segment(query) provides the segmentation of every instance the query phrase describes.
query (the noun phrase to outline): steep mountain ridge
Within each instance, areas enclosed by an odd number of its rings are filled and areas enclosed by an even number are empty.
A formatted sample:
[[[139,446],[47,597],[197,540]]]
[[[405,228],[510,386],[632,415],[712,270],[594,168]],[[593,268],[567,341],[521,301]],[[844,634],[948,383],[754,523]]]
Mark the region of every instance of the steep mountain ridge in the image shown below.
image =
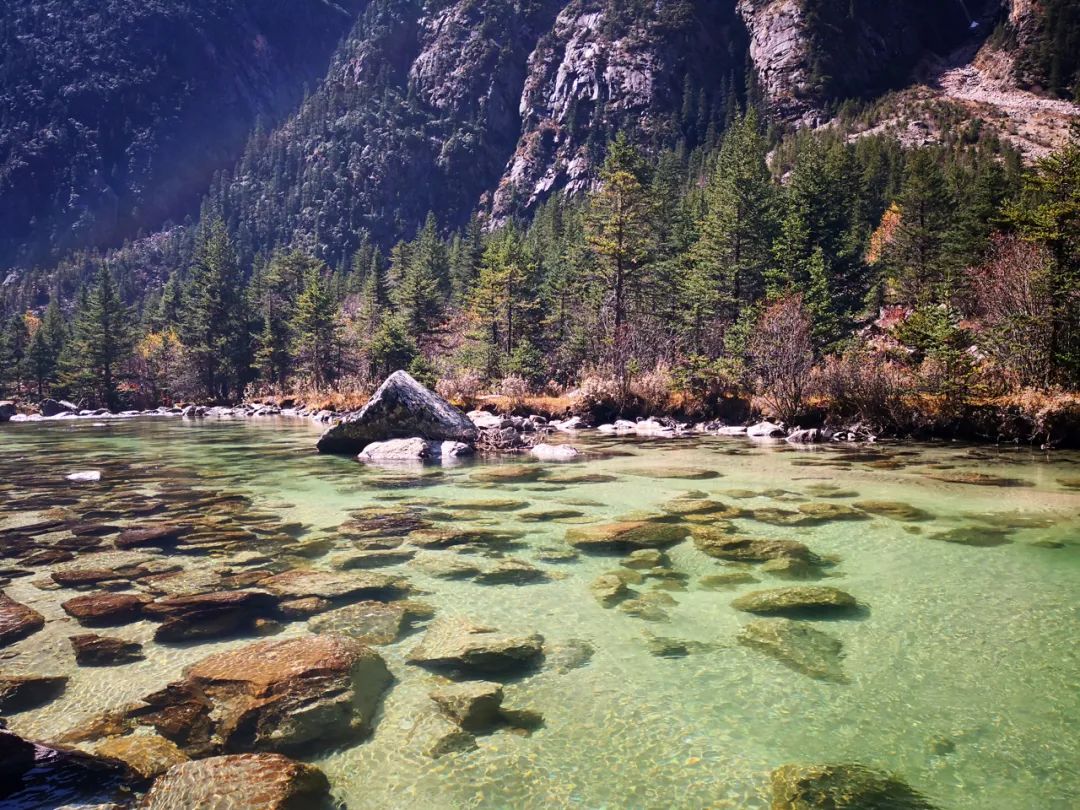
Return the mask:
[[[608,140],[622,129],[650,150],[712,143],[734,104],[758,100],[782,124],[817,127],[846,98],[870,99],[908,84],[960,47],[975,51],[1002,18],[1020,50],[1044,43],[1044,3],[1031,0],[843,0],[348,0],[303,0],[305,14],[283,3],[107,0],[113,18],[86,26],[95,34],[71,34],[71,60],[34,50],[27,42],[64,40],[43,22],[62,16],[59,3],[16,0],[18,24],[1,23],[4,40],[37,57],[5,57],[0,77],[0,97],[33,99],[6,106],[0,129],[0,267],[46,262],[78,248],[105,248],[190,213],[201,192],[225,217],[247,259],[280,245],[293,244],[341,266],[367,238],[385,247],[412,235],[431,211],[445,228],[461,226],[476,209],[498,221],[531,211],[551,194],[589,189]],[[64,91],[72,82],[17,80],[18,67],[29,77],[87,71],[90,102]],[[125,67],[157,49],[164,54],[131,79]],[[58,110],[59,135],[33,117],[38,109]],[[992,101],[969,109],[997,125]],[[304,78],[313,80],[311,94],[300,103]],[[256,131],[259,117],[280,126]],[[1045,115],[1066,115],[1071,108],[1054,106]],[[351,28],[331,59],[333,41]]]

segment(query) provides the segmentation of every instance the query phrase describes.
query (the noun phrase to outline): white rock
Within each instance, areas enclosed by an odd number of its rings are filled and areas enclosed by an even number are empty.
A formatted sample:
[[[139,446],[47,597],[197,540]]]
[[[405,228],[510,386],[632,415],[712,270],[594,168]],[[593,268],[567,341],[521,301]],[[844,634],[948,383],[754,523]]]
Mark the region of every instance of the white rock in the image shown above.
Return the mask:
[[[395,439],[371,443],[364,447],[358,457],[362,461],[412,461],[419,462],[429,460],[451,459],[471,454],[473,450],[469,444],[453,441],[429,441],[419,437],[404,439]]]
[[[780,426],[774,423],[764,421],[747,428],[746,435],[751,438],[781,438],[786,435],[786,431]]]
[[[748,428],[744,426],[723,426],[715,430],[715,435],[728,436],[740,436],[747,435],[748,432]]]
[[[485,411],[476,410],[468,413],[466,415],[478,429],[486,429],[493,428],[498,429],[513,425],[512,421]]]
[[[93,482],[100,481],[102,472],[95,470],[90,471],[79,471],[68,474],[65,478],[70,481],[77,482]]]
[[[579,455],[579,451],[571,445],[555,445],[542,443],[536,445],[530,449],[529,453],[540,460],[549,461],[565,461],[574,459]]]

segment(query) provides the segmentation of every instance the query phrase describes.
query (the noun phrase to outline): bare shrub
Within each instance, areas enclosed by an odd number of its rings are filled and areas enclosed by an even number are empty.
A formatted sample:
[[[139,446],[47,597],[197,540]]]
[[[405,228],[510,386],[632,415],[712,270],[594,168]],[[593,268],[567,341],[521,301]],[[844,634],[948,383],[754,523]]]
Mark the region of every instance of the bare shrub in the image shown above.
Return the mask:
[[[1049,387],[1053,371],[1054,291],[1051,284],[1050,257],[1045,248],[1014,236],[998,235],[993,238],[989,258],[984,264],[968,271],[972,297],[971,306],[980,322],[979,345],[1012,386]]]
[[[765,309],[749,342],[749,351],[751,371],[755,379],[757,392],[773,415],[785,422],[793,422],[803,409],[813,367],[813,354],[811,338],[811,323],[804,309],[801,294],[783,296]]]
[[[619,379],[613,376],[593,373],[587,376],[582,380],[577,392],[577,410],[596,415],[608,415],[620,412],[623,404],[623,387]]]
[[[671,369],[667,363],[658,363],[653,370],[638,374],[630,382],[630,394],[641,402],[642,406],[647,413],[661,413],[666,411],[670,402],[673,380]]]
[[[829,357],[814,373],[813,387],[816,394],[826,400],[830,411],[872,426],[877,430],[889,429],[903,431],[912,428],[915,416],[909,397],[916,385],[909,371],[900,364],[860,347],[840,356]]]
[[[484,381],[479,372],[472,370],[464,370],[454,376],[441,378],[437,382],[435,388],[436,392],[445,399],[456,404],[467,405],[474,403],[483,390]]]
[[[529,387],[527,381],[521,377],[512,375],[506,377],[500,382],[499,389],[499,394],[506,399],[508,411],[514,411],[521,407],[529,393]]]

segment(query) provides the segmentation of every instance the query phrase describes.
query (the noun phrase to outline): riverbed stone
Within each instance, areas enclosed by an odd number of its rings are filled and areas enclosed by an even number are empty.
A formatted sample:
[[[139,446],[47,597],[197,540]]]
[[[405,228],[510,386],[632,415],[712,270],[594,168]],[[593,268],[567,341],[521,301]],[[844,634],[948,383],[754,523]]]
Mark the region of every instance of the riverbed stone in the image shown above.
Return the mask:
[[[50,702],[63,693],[69,678],[63,675],[8,675],[0,674],[0,714],[12,714],[37,708]]]
[[[831,613],[842,614],[854,610],[857,606],[857,600],[850,594],[836,588],[821,586],[795,586],[750,592],[739,597],[731,603],[736,609],[747,612],[769,615],[811,615],[821,613]]]
[[[793,764],[785,765],[773,771],[770,778],[772,793],[772,810],[814,810],[819,807],[835,810],[935,810],[928,800],[897,777],[853,763],[848,764],[810,765]]]
[[[292,569],[260,580],[259,587],[283,599],[293,599],[309,597],[320,597],[331,601],[364,598],[387,598],[404,593],[403,581],[398,578],[370,571],[343,572],[325,571],[313,569]]]
[[[645,520],[625,520],[611,523],[574,527],[566,531],[566,541],[571,545],[583,551],[596,552],[627,552],[643,548],[662,548],[676,544],[684,540],[689,534],[687,527],[679,524],[671,524]]]
[[[109,738],[94,747],[93,754],[122,762],[145,779],[153,779],[163,774],[175,765],[185,762],[189,759],[174,743],[155,733],[149,732]]]
[[[475,735],[463,728],[441,711],[433,709],[422,711],[416,716],[407,741],[424,756],[434,759],[438,759],[447,755],[475,750],[478,746]]]
[[[267,616],[275,610],[278,600],[265,590],[249,589],[245,590],[225,591],[160,598],[144,606],[143,611],[147,616],[163,620],[155,632],[155,640],[165,642],[216,638],[249,631],[255,619]]]
[[[139,806],[140,810],[288,810],[319,807],[329,799],[329,784],[324,774],[313,766],[300,763],[279,754],[238,754],[221,756],[177,764],[157,780]]]
[[[329,633],[350,637],[364,644],[383,645],[392,643],[398,639],[408,625],[409,613],[404,603],[386,603],[375,601],[364,601],[332,610],[311,619],[307,624],[314,633]]]
[[[508,558],[498,562],[474,576],[474,582],[483,585],[501,585],[505,584],[522,585],[548,582],[550,579],[547,573],[541,569],[523,560]]]
[[[421,437],[428,440],[453,441],[471,444],[477,437],[477,429],[468,418],[444,399],[426,388],[404,371],[399,370],[389,376],[360,411],[327,430],[317,442],[319,452],[355,454],[370,443],[391,439]]]
[[[29,636],[41,629],[45,623],[44,617],[35,610],[10,598],[4,592],[0,590],[0,647],[6,646]]]
[[[543,637],[538,634],[514,634],[506,633],[461,617],[444,617],[435,620],[428,628],[419,644],[409,652],[407,659],[409,663],[436,669],[445,668],[484,672],[504,672],[525,669],[538,663],[543,653]]]
[[[382,695],[392,680],[384,660],[374,651],[354,639],[336,635],[317,635],[281,640],[266,640],[210,656],[187,668],[182,679],[143,699],[146,706],[134,712],[140,723],[152,726],[191,756],[201,756],[219,752],[284,751],[356,738],[369,730]]]
[[[631,593],[625,581],[611,572],[599,576],[590,584],[590,589],[602,606],[607,607],[612,607]]]
[[[738,585],[756,583],[761,581],[748,571],[734,571],[702,576],[698,581],[700,587],[707,590],[723,590],[737,587]]]
[[[504,696],[501,684],[487,681],[468,681],[463,683],[451,684],[436,689],[430,693],[430,698],[437,704],[441,711],[462,728],[474,732],[482,732],[490,729],[500,721],[500,709]]]
[[[905,502],[884,500],[863,500],[852,503],[854,507],[870,514],[902,521],[924,521],[930,519],[931,515],[926,511]]]
[[[737,638],[740,643],[769,655],[791,669],[815,679],[840,683],[847,683],[842,667],[842,643],[831,635],[816,629],[809,624],[784,618],[754,620],[740,629]]]
[[[783,579],[796,580],[807,580],[820,579],[823,575],[820,567],[804,559],[792,557],[781,557],[769,560],[762,564],[758,570]]]
[[[71,598],[62,603],[63,610],[84,626],[108,626],[124,624],[136,621],[141,617],[144,606],[152,600],[148,597],[140,594],[122,593],[95,592]]]
[[[193,528],[189,525],[169,523],[143,527],[125,529],[115,538],[114,543],[117,548],[122,549],[149,547],[166,547],[175,545]]]

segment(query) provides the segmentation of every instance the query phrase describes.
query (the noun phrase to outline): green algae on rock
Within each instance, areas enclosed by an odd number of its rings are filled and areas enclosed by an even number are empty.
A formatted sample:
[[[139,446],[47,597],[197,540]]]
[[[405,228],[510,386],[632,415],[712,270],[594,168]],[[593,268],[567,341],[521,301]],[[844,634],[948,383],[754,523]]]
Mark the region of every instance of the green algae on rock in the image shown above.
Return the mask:
[[[897,777],[856,764],[816,765],[791,765],[783,766],[773,771],[770,778],[772,791],[772,810],[878,810],[935,810],[930,802]]]
[[[858,603],[852,595],[836,588],[820,586],[794,586],[751,592],[737,598],[730,604],[738,610],[759,614],[801,616],[823,614],[844,614],[854,610]]]
[[[689,534],[687,527],[676,524],[668,524],[645,520],[630,520],[571,528],[566,532],[566,542],[582,551],[621,552],[645,548],[662,548],[682,542]]]

